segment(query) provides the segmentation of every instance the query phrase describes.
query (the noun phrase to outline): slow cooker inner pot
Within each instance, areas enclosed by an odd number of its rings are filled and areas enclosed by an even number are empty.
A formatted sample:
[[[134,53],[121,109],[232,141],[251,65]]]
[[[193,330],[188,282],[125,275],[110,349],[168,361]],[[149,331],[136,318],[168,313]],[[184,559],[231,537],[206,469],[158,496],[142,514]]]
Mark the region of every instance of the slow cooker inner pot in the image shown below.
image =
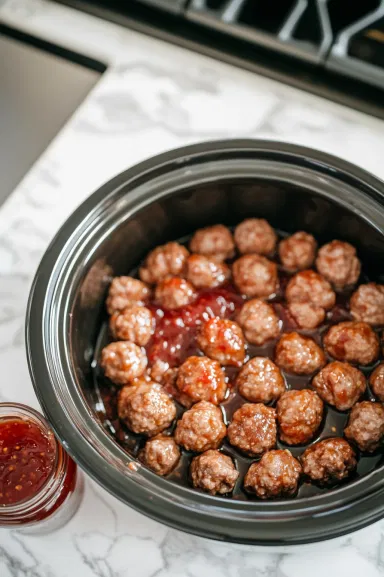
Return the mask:
[[[134,273],[136,268],[147,252],[158,245],[171,240],[184,240],[197,229],[211,224],[220,223],[232,226],[249,217],[264,217],[280,232],[287,234],[300,230],[311,232],[320,245],[335,238],[348,241],[356,247],[363,264],[363,275],[370,280],[380,280],[384,243],[381,233],[344,203],[343,207],[335,196],[333,200],[307,188],[262,179],[256,180],[217,181],[182,189],[149,204],[135,213],[127,215],[94,251],[87,265],[87,272],[78,288],[73,304],[73,321],[71,325],[71,355],[77,378],[87,402],[96,417],[111,435],[116,435],[116,422],[105,404],[109,390],[95,362],[101,347],[107,343],[107,317],[104,306],[106,291],[112,276]],[[348,413],[341,413],[327,406],[325,419],[318,438],[342,435]],[[234,457],[241,474],[233,495],[238,499],[248,499],[241,487],[241,478],[253,460],[235,453],[225,441],[223,450]],[[349,483],[383,465],[383,453],[379,451],[372,455],[360,457],[356,476]],[[135,457],[144,440],[126,431],[119,430],[119,443]],[[170,477],[170,482],[187,483],[187,467],[192,455],[184,454],[179,467]],[[303,483],[296,498],[301,499],[330,490]],[[310,378],[288,378],[288,383],[295,388],[302,388],[308,385]],[[306,447],[289,447],[295,456],[300,455]],[[366,398],[373,398],[369,391]],[[349,202],[355,202],[352,194]],[[278,448],[286,448],[282,443]]]

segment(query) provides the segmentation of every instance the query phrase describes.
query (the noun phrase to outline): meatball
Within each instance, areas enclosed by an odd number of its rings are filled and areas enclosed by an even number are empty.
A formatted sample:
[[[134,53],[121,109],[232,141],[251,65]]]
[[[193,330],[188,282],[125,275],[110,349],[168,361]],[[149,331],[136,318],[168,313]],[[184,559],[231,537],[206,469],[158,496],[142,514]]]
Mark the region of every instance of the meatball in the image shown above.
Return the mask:
[[[373,325],[384,325],[384,286],[373,282],[361,285],[360,285],[358,289],[355,291],[350,300],[350,309],[353,316],[356,320],[366,322]]]
[[[208,356],[223,365],[227,365],[239,367],[243,364],[245,356],[245,343],[244,336],[240,327],[236,322],[226,319],[222,319],[217,316],[203,323],[197,336],[197,343],[200,349]]]
[[[272,361],[267,358],[261,357],[254,357],[242,368],[236,379],[236,384],[241,395],[249,401],[254,402],[269,403],[278,399],[285,390],[285,381],[278,367]]]
[[[272,305],[269,304],[260,299],[252,299],[244,304],[237,318],[237,321],[243,330],[246,339],[251,343],[260,346],[268,341],[277,337],[280,332],[280,321]]]
[[[370,376],[369,381],[373,392],[378,399],[382,402],[384,402],[384,363],[379,364]]]
[[[101,352],[100,365],[106,376],[117,385],[123,385],[127,384],[135,378],[141,376],[144,372],[147,366],[147,358],[145,352],[140,347],[129,341],[119,341],[108,344]]]
[[[216,450],[211,449],[193,458],[190,468],[190,473],[193,486],[208,492],[212,495],[217,494],[226,494],[232,491],[239,475],[231,458]]]
[[[144,306],[134,305],[114,313],[110,319],[110,329],[114,339],[131,341],[140,346],[145,346],[148,342],[154,332],[155,324],[154,318],[150,310]]]
[[[361,451],[368,452],[372,452],[376,450],[381,443],[384,436],[384,408],[382,404],[369,401],[363,401],[358,403],[352,408],[347,426],[344,431],[346,437],[357,445]]]
[[[233,415],[232,420],[228,428],[227,434],[230,444],[246,454],[252,456],[258,456],[266,451],[275,447],[276,443],[276,410],[261,403],[253,404],[248,403],[241,406]]]
[[[196,298],[196,294],[193,285],[185,279],[178,277],[171,277],[161,281],[160,281],[155,290],[155,298],[159,305],[167,309],[173,309],[190,304]]]
[[[184,447],[187,451],[202,452],[211,449],[216,449],[220,445],[226,434],[226,428],[220,408],[206,401],[201,401],[193,406],[183,414],[181,419],[177,423],[175,434],[175,439],[178,444]]]
[[[277,240],[277,236],[274,230],[265,219],[250,218],[245,220],[236,227],[234,234],[234,239],[239,251],[243,254],[254,253],[266,255],[273,253]]]
[[[323,403],[317,393],[308,389],[292,390],[284,392],[278,401],[277,406],[277,418],[279,425],[279,429],[280,439],[285,443],[292,445],[297,445],[304,444],[311,440],[315,435],[319,428],[323,417]]]
[[[233,274],[234,282],[240,292],[249,297],[262,297],[267,298],[271,296],[277,291],[278,285],[277,265],[266,258],[256,254],[251,254],[238,258],[233,265]]]
[[[189,356],[179,369],[176,381],[176,386],[179,392],[178,400],[185,406],[188,407],[197,402],[202,401],[208,401],[216,405],[224,400],[227,390],[227,386],[224,374],[218,362],[207,357]]]
[[[314,261],[317,248],[317,242],[313,236],[303,231],[299,231],[280,242],[278,251],[281,262],[286,269],[290,271],[302,270],[311,267]]]
[[[325,366],[313,379],[312,386],[324,401],[336,407],[337,409],[342,411],[350,409],[359,399],[366,390],[366,380],[364,375],[361,371],[347,363],[335,361]]]
[[[121,276],[113,279],[109,289],[106,305],[107,310],[110,315],[115,312],[120,311],[132,305],[136,304],[140,305],[145,303],[150,298],[150,289],[147,284],[137,279],[127,276]]]
[[[296,332],[290,332],[282,335],[275,349],[275,361],[278,366],[290,373],[307,375],[314,372],[322,367],[326,362],[324,353],[312,338],[301,335]]]
[[[346,440],[342,438],[328,438],[317,443],[307,448],[301,456],[301,461],[303,469],[303,473],[308,476],[311,480],[320,484],[327,484],[331,482],[339,482],[348,477],[355,469],[357,464],[355,452]]]
[[[169,474],[176,466],[180,458],[180,452],[179,448],[172,437],[161,434],[158,435],[148,440],[139,454],[139,460],[157,474],[163,476]]]
[[[187,260],[186,278],[197,288],[213,288],[221,285],[229,279],[231,273],[229,267],[223,262],[218,261],[213,258],[202,255],[192,254]]]
[[[176,416],[176,407],[174,402],[159,384],[151,382],[134,385],[128,385],[123,387],[119,392],[117,409],[119,417],[131,431],[137,434],[144,434],[148,436],[153,436],[167,428],[171,425]]]
[[[309,303],[297,302],[293,302],[288,304],[288,310],[290,314],[298,326],[298,327],[306,329],[312,329],[317,327],[324,321],[325,317],[325,310],[321,307],[316,306]]]
[[[327,310],[333,307],[336,300],[336,296],[329,282],[319,274],[312,270],[304,270],[294,275],[288,283],[285,294],[286,298],[289,303],[297,302],[302,303],[309,303],[315,306],[323,308]]]
[[[190,248],[191,252],[213,257],[218,260],[224,260],[234,256],[235,246],[232,235],[229,229],[223,225],[219,224],[218,225],[210,226],[196,231],[193,236],[190,242]]]
[[[183,246],[175,242],[171,242],[157,247],[149,253],[142,267],[140,268],[139,273],[141,280],[150,284],[155,284],[171,276],[175,276],[182,275],[186,266],[186,261],[189,255],[188,250]]]
[[[359,277],[361,269],[361,265],[360,261],[356,255],[356,250],[350,243],[334,240],[319,249],[318,255],[316,261],[317,270],[328,280],[335,285],[336,288],[341,289],[349,285],[355,284]]]
[[[244,480],[244,487],[248,492],[256,494],[259,498],[263,499],[292,496],[297,492],[298,484],[302,470],[299,461],[287,450],[271,450],[264,454],[258,462],[251,465],[246,474]]]
[[[345,321],[331,327],[325,336],[324,341],[325,348],[329,354],[337,360],[346,361],[362,365],[369,365],[377,359],[379,352],[379,341],[377,336],[368,323],[353,321]]]

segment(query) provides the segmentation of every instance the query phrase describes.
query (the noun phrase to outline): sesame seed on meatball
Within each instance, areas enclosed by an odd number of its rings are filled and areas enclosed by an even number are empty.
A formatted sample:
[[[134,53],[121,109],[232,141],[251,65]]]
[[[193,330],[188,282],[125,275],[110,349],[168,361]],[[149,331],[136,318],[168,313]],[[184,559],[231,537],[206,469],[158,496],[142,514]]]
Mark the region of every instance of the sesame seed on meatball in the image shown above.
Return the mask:
[[[376,450],[382,442],[384,435],[384,408],[381,403],[366,401],[362,401],[353,407],[350,414],[348,424],[344,431],[345,437],[356,444],[361,451],[368,452],[372,452]]]
[[[123,385],[127,384],[135,378],[141,376],[144,372],[147,366],[147,358],[143,349],[131,342],[127,341],[119,341],[108,344],[101,352],[100,365],[103,370],[105,375],[113,382],[118,385]]]
[[[189,253],[185,247],[175,242],[170,242],[166,244],[159,246],[149,253],[142,267],[140,268],[139,273],[141,280],[150,284],[155,284],[171,276],[178,276],[183,275]]]
[[[294,495],[297,491],[302,468],[298,460],[287,450],[272,450],[265,453],[258,462],[251,465],[246,474],[244,480],[244,487],[248,493],[252,493],[262,499],[267,499],[281,497],[288,497]]]
[[[315,342],[312,338],[301,335],[296,332],[284,333],[277,344],[275,351],[275,361],[278,366],[290,373],[306,375],[314,372],[322,367],[325,363],[325,356],[323,351]]]
[[[246,403],[236,410],[228,427],[227,435],[229,443],[244,453],[251,456],[258,456],[266,451],[275,447],[276,443],[276,414],[275,409],[266,406],[260,403],[255,404],[251,403]]]
[[[178,277],[171,277],[159,282],[155,290],[155,298],[158,304],[166,309],[175,309],[189,304],[195,300],[196,294],[193,285],[185,279]]]
[[[132,305],[142,305],[146,303],[150,296],[150,289],[147,284],[137,279],[127,276],[120,276],[113,279],[109,288],[108,296],[106,302],[106,307],[109,315],[115,312],[120,311]]]
[[[339,482],[349,477],[356,468],[357,463],[355,452],[346,440],[342,438],[329,438],[318,442],[306,449],[300,458],[303,469],[303,473],[313,481],[323,485],[332,482]]]
[[[240,253],[245,254],[253,253],[265,255],[273,253],[277,240],[277,236],[274,230],[265,219],[249,218],[240,223],[236,228],[234,234],[234,239]]]
[[[218,317],[214,317],[201,325],[197,338],[197,343],[200,349],[209,357],[221,363],[219,364],[239,367],[243,364],[245,356],[245,343],[244,336],[240,327],[236,322],[226,319],[221,319]]]
[[[369,381],[372,390],[375,396],[382,402],[384,402],[384,363],[380,363],[375,369],[370,376]]]
[[[351,408],[356,403],[366,390],[366,380],[364,375],[361,371],[347,363],[335,361],[326,365],[312,380],[312,386],[324,401],[334,406],[339,410],[343,411]]]
[[[324,338],[324,345],[327,352],[336,359],[341,361],[345,361],[362,365],[369,365],[377,359],[379,352],[379,341],[377,336],[371,327],[367,323],[356,321],[344,321],[331,327]]]
[[[320,426],[323,415],[323,403],[317,393],[309,389],[285,391],[278,401],[277,406],[277,418],[279,425],[279,434],[282,441],[290,445],[298,445],[306,443],[314,437]]]
[[[219,286],[226,282],[230,278],[231,272],[229,267],[224,263],[207,256],[196,254],[192,254],[187,260],[186,279],[199,289],[204,288],[214,288]]]
[[[178,444],[184,447],[187,451],[200,452],[218,448],[226,434],[226,428],[220,408],[206,401],[201,401],[193,406],[183,414],[181,418],[177,423],[175,431],[175,439]]]
[[[278,286],[277,264],[262,256],[255,254],[249,254],[241,257],[234,262],[232,271],[235,285],[241,293],[249,297],[253,297],[268,298],[272,296],[276,293]]]
[[[149,436],[153,436],[159,433],[171,425],[176,416],[176,407],[174,402],[170,397],[158,383],[149,382],[136,385],[126,385],[119,391],[118,402],[118,416],[132,432]]]
[[[384,325],[384,286],[373,282],[365,284],[361,284],[353,294],[350,300],[350,310],[354,319],[374,325]]]
[[[272,305],[260,299],[252,299],[245,303],[237,317],[237,321],[243,330],[246,339],[251,343],[260,346],[270,340],[275,338],[279,335],[281,328],[281,324],[279,318]]]
[[[312,235],[302,231],[300,231],[282,240],[279,245],[279,254],[280,260],[284,267],[289,271],[303,270],[311,267],[315,259],[317,247],[317,243],[315,239]]]
[[[179,448],[172,437],[161,434],[160,434],[148,440],[139,454],[139,460],[157,474],[163,476],[168,475],[176,466],[180,458],[180,452]]]
[[[237,377],[236,382],[239,392],[247,401],[258,403],[258,402],[267,403],[273,402],[278,399],[285,390],[285,382],[280,370],[270,359],[262,357],[254,357],[243,367]]]
[[[179,369],[176,381],[176,386],[179,392],[178,400],[185,406],[188,407],[197,402],[202,401],[208,401],[216,405],[224,400],[227,390],[227,386],[224,374],[218,362],[207,357],[203,356],[189,356]]]
[[[218,494],[222,495],[231,492],[233,489],[239,474],[235,467],[232,459],[219,451],[210,449],[199,455],[193,458],[190,468],[191,479],[194,487],[199,488],[213,495]]]
[[[351,244],[337,240],[333,241],[325,245],[320,248],[317,256],[316,263],[317,270],[338,289],[355,284],[359,277],[361,269],[361,265],[360,261],[356,255],[356,250]]]
[[[110,329],[114,339],[131,341],[140,346],[145,346],[148,342],[154,332],[155,326],[155,320],[150,310],[145,307],[137,305],[133,305],[113,314],[110,319]]]
[[[235,246],[232,235],[229,229],[223,225],[219,224],[197,230],[194,234],[190,242],[190,248],[191,252],[213,257],[218,260],[225,260],[234,256]]]

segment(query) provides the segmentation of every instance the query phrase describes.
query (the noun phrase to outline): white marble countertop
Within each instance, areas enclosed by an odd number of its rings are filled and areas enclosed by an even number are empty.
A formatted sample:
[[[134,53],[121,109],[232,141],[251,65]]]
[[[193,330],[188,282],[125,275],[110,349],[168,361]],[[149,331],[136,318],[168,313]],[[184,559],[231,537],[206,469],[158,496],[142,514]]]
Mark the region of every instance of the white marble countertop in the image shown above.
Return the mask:
[[[52,236],[77,205],[102,183],[123,169],[154,154],[192,142],[225,137],[260,137],[293,141],[341,156],[384,178],[383,122],[271,81],[44,0],[0,0],[0,20],[103,61],[110,67],[81,106],[0,210],[0,401],[20,401],[38,407],[29,377],[24,353],[24,317],[27,295],[37,265]],[[0,530],[0,577],[251,577],[321,577],[325,574],[374,577],[384,574],[384,521],[337,541],[338,547],[321,544],[285,552],[223,544],[187,535],[150,520],[123,505],[87,478],[85,497],[79,511],[66,527],[44,538],[21,535],[12,531]]]

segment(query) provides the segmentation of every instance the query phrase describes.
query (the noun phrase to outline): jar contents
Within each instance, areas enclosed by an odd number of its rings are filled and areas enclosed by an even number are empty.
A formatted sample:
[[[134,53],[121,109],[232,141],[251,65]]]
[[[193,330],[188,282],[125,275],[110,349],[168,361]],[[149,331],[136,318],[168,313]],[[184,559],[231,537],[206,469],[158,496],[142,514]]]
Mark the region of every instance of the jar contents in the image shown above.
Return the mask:
[[[52,473],[55,460],[55,447],[53,434],[46,433],[35,423],[20,419],[6,419],[0,421],[0,505],[8,505],[21,502],[36,495]]]

